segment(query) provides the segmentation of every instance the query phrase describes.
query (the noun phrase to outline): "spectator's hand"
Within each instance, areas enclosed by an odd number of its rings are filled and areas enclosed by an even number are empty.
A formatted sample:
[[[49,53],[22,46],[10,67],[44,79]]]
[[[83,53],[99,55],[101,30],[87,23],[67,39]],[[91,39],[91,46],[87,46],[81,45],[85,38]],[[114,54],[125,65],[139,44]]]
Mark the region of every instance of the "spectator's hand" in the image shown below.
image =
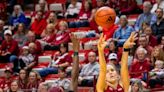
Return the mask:
[[[5,56],[9,53],[6,52],[6,53],[2,51],[2,54],[0,55]]]
[[[128,49],[132,47],[136,44],[135,42],[137,39],[137,34],[134,32],[132,32],[130,36],[125,43],[124,42],[123,48]]]
[[[8,54],[11,54],[11,52],[6,52],[6,56]]]
[[[102,51],[103,51],[107,44],[107,41],[105,41],[106,37],[103,33],[102,33],[99,39],[98,44],[98,49]]]
[[[73,44],[73,50],[76,52],[78,52],[80,47],[80,42],[76,35],[72,34],[71,33],[70,37]]]

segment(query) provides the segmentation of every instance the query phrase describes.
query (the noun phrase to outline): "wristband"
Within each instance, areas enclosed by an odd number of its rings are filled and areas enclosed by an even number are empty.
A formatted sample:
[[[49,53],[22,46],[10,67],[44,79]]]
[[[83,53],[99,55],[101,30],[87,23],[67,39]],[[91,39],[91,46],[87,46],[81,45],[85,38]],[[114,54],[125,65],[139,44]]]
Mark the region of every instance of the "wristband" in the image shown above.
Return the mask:
[[[78,52],[74,52],[74,56],[78,56],[79,53]]]
[[[130,48],[124,48],[124,52],[129,52],[130,50]]]

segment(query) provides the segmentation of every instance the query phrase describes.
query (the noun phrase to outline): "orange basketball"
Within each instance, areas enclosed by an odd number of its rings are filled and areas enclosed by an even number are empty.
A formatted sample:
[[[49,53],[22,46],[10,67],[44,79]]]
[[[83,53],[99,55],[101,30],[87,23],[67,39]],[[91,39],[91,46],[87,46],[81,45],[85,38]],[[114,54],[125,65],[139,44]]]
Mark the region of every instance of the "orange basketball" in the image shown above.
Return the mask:
[[[108,28],[107,29],[109,28],[114,24],[115,20],[116,14],[114,10],[115,9],[113,9],[109,7],[102,7],[100,8],[96,11],[95,18],[96,23],[100,26],[104,28]]]

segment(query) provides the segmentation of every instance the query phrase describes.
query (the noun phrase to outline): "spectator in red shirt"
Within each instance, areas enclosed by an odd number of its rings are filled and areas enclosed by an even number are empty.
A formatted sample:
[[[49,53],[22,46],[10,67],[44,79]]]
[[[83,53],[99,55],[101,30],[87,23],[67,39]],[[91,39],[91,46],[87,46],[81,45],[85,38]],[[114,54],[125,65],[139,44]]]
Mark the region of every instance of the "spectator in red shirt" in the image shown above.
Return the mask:
[[[7,18],[7,5],[6,0],[0,0],[0,19],[6,20]]]
[[[145,51],[147,50],[141,47],[139,47],[136,51],[136,58],[134,58],[134,59],[131,66],[130,65],[131,78],[137,78],[145,80],[144,76],[145,78],[144,73],[138,73],[141,72],[148,72],[150,69],[150,65],[151,67],[150,63],[150,59],[146,58],[147,51]]]
[[[41,45],[39,41],[36,40],[35,33],[30,31],[29,31],[27,35],[28,39],[27,43],[25,45],[27,46],[31,43],[35,43],[36,46],[35,53],[39,55],[42,51]]]
[[[12,32],[10,30],[6,30],[4,33],[5,39],[2,43],[1,47],[0,48],[0,60],[2,60],[1,63],[3,62],[4,63],[9,62],[13,62],[13,63],[17,60],[17,56],[19,52],[19,50],[18,43],[13,39],[12,38]]]
[[[31,26],[31,30],[35,33],[37,38],[40,38],[40,36],[43,31],[46,27],[47,23],[45,19],[43,17],[43,12],[42,11],[38,11],[36,15],[36,17],[34,21],[32,22]]]
[[[52,24],[54,25],[55,29],[55,30],[59,30],[58,22],[59,22],[57,18],[57,15],[53,12],[51,12],[47,20],[47,24],[53,23]]]
[[[152,46],[153,47],[157,45],[157,38],[156,37],[152,35],[152,31],[151,27],[148,27],[143,30],[144,32],[142,33],[146,34],[148,41],[148,45]]]
[[[12,81],[9,89],[7,92],[18,92],[22,90],[20,88],[17,80],[13,80],[15,81]]]
[[[120,12],[120,0],[107,0],[106,4],[110,7],[114,9],[115,9],[115,10],[117,13]]]
[[[48,9],[48,5],[46,1],[47,0],[39,0],[38,5],[38,7],[35,7],[35,11],[32,16],[33,17],[35,17],[37,13],[37,11],[42,11],[43,13],[43,18],[46,19],[47,19],[50,13],[50,11]]]
[[[153,49],[153,47],[152,47],[148,44],[148,40],[145,34],[141,34],[138,39],[138,47],[142,47],[146,49],[148,53],[147,54],[148,57],[152,56],[151,55],[151,53]]]
[[[105,4],[104,0],[96,0],[97,7],[93,9],[92,8],[91,17],[88,19],[89,21],[90,26],[94,31],[95,29],[97,33],[99,33],[98,30],[98,26],[95,21],[94,18],[95,14],[98,9],[99,8],[105,5]]]
[[[34,89],[36,91],[37,90],[39,85],[41,82],[42,81],[40,76],[37,72],[33,71],[32,70],[29,74],[28,81],[26,88],[27,89],[31,90],[26,92],[32,92]]]
[[[42,39],[38,40],[41,44],[43,49],[44,49],[44,46],[50,44],[55,38],[55,34],[56,30],[54,30],[54,26],[51,22],[51,24],[48,24],[46,28],[42,33],[41,35]]]
[[[53,74],[53,73],[57,74],[58,72],[58,68],[66,68],[70,65],[72,61],[72,57],[68,54],[68,44],[60,44],[60,48],[59,52],[54,55],[53,59],[50,63],[48,68],[42,69],[43,70],[39,71],[39,75],[40,73],[41,77],[47,76],[49,74]]]
[[[0,88],[1,88],[5,91],[7,91],[9,88],[12,81],[12,74],[13,72],[11,68],[7,67],[6,68],[4,72],[4,77],[0,82]]]
[[[18,79],[16,80],[18,80],[18,84],[21,89],[25,89],[27,84],[27,71],[23,69],[21,69],[19,73]]]
[[[49,45],[46,45],[44,49],[47,50],[58,50],[59,49],[59,45],[63,43],[67,43],[71,40],[70,39],[69,33],[68,26],[67,22],[63,21],[60,21],[59,24],[59,31],[56,33],[55,38]]]
[[[155,46],[151,54],[151,63],[154,68],[155,61],[158,60],[164,61],[164,50],[159,46]]]
[[[89,26],[89,22],[88,19],[89,19],[91,15],[92,5],[89,1],[85,1],[84,3],[83,1],[82,8],[83,9],[81,9],[79,14],[78,17],[79,20],[75,21],[69,23],[69,27],[72,28],[86,27]]]
[[[137,3],[136,0],[122,0],[118,1],[120,2],[119,6],[120,8],[120,12],[123,16],[124,13],[125,15],[134,13],[135,11],[136,13],[136,9],[139,7],[137,7]]]

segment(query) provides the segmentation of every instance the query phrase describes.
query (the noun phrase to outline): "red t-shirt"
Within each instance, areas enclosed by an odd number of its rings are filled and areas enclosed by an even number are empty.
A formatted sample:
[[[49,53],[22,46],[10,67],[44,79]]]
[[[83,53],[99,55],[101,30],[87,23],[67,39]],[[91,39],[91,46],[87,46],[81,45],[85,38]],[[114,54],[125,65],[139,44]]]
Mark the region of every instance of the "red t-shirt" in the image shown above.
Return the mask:
[[[19,54],[19,50],[18,43],[14,40],[13,39],[9,42],[8,42],[5,40],[2,42],[0,50],[2,51],[9,52],[14,55],[18,55]]]
[[[48,11],[45,11],[43,14],[43,18],[46,20],[49,16],[49,14],[52,12]],[[32,15],[32,17],[35,17],[37,13],[35,10]]]
[[[55,55],[55,57],[54,61],[56,61],[60,58],[59,62],[56,64],[62,64],[68,62],[70,65],[72,62],[72,57],[67,53],[66,53],[62,54],[63,55],[59,54]]]
[[[56,34],[55,38],[51,43],[51,44],[56,46],[61,44],[62,43],[68,43],[70,40],[69,32],[63,32],[65,33]]]
[[[51,43],[55,38],[55,34],[51,34],[51,35],[43,37],[42,40],[48,43]]]
[[[146,59],[143,59],[145,60],[141,62],[137,59],[134,59],[132,65],[130,67],[130,73],[135,73],[137,74],[130,74],[131,76],[131,78],[142,78],[143,77],[141,73],[137,73],[138,72],[143,72],[150,71],[150,65],[151,67],[150,61],[147,57]]]
[[[33,23],[31,25],[31,30],[37,35],[41,35],[41,34],[46,27],[47,23],[45,19],[40,20],[40,21],[36,19],[35,19]]]

